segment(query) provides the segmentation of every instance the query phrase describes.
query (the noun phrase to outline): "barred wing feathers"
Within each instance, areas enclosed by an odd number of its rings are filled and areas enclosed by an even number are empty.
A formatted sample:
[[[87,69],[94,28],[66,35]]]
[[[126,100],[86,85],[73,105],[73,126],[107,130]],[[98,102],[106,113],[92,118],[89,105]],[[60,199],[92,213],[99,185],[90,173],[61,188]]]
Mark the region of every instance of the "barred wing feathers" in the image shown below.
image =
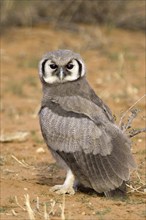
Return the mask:
[[[115,124],[108,121],[104,113],[100,108],[93,103],[81,97],[73,97],[72,100],[65,97],[63,98],[57,98],[49,102],[47,106],[43,106],[40,112],[40,122],[43,136],[48,146],[62,158],[71,169],[74,174],[81,183],[88,187],[91,187],[98,192],[104,192],[109,191],[118,187],[125,181],[129,180],[130,171],[136,167],[135,163],[130,150],[130,145],[129,141]]]

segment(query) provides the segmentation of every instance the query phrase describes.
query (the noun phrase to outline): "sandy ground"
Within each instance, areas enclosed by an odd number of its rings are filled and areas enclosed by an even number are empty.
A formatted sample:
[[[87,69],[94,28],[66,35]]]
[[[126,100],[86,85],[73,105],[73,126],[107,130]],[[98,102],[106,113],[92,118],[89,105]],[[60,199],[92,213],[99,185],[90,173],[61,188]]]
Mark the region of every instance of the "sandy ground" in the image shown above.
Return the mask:
[[[11,29],[6,31],[1,38],[1,127],[1,131],[4,138],[12,138],[16,132],[28,132],[28,135],[22,140],[16,140],[16,139],[1,143],[1,154],[0,158],[1,172],[1,193],[0,216],[2,220],[12,220],[35,219],[28,215],[28,208],[26,202],[29,196],[30,205],[34,213],[36,219],[65,219],[76,219],[123,220],[140,220],[145,219],[146,215],[145,203],[144,176],[145,142],[143,133],[133,138],[132,151],[138,166],[138,171],[131,174],[130,186],[134,189],[128,188],[127,198],[123,200],[108,199],[93,193],[84,193],[79,191],[73,196],[66,195],[65,197],[49,192],[50,187],[63,182],[65,175],[64,171],[57,167],[41,136],[38,120],[37,111],[38,113],[41,97],[41,85],[38,76],[38,62],[42,55],[48,51],[60,48],[65,48],[72,49],[77,52],[81,53],[87,65],[88,73],[87,77],[91,85],[99,96],[109,105],[118,122],[122,114],[139,99],[144,95],[145,91],[144,77],[145,73],[145,47],[144,34],[139,32],[133,32],[116,29],[109,27],[85,26],[75,27],[62,30],[57,27],[43,26],[43,27]],[[141,110],[133,125],[134,128],[144,127],[145,122],[144,111],[144,98],[134,106]]]

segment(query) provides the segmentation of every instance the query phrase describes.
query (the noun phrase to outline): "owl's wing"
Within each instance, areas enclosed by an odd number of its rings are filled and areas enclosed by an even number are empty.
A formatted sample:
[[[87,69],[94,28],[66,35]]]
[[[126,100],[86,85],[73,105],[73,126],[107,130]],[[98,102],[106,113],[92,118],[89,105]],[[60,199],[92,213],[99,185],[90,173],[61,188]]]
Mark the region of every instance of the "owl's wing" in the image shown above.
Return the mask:
[[[97,124],[102,123],[107,123],[108,120],[109,122],[109,116],[111,120],[111,116],[109,112],[108,107],[106,109],[106,106],[101,101],[100,105],[98,105],[91,101],[87,99],[80,96],[69,96],[71,97],[66,96],[64,97],[56,97],[52,99],[52,102],[57,104],[64,110],[68,112],[72,112],[85,115]]]
[[[98,106],[101,107],[108,118],[111,122],[114,122],[114,118],[110,109],[96,94],[92,88],[91,89],[89,85],[89,96],[90,100]]]
[[[55,100],[49,103],[48,106],[42,108],[40,112],[40,122],[43,136],[48,146],[54,151],[59,154],[62,159],[66,162],[80,182],[87,186],[90,186],[98,192],[105,192],[120,186],[124,180],[128,180],[129,178],[130,169],[135,168],[135,163],[130,151],[129,142],[119,129],[112,123],[107,121],[108,124],[105,124],[106,118],[99,108],[95,115],[95,106],[89,105],[89,107],[84,99],[84,112],[82,112],[77,102],[81,104],[82,101],[77,101],[73,97],[72,102],[65,99],[60,102],[59,100]],[[98,123],[93,122],[96,119]],[[101,120],[97,117],[101,116]]]

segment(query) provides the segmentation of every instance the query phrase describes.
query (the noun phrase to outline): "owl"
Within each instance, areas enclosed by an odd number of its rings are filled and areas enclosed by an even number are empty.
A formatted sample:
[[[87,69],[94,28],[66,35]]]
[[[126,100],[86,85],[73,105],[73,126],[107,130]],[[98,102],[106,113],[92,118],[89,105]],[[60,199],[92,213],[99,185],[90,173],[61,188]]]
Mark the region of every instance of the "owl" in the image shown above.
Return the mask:
[[[86,67],[80,55],[70,50],[57,50],[44,55],[39,64],[39,75],[42,85],[43,95],[39,115],[40,125],[43,137],[47,145],[58,164],[66,170],[66,178],[63,185],[56,185],[51,188],[51,191],[61,194],[74,194],[79,184],[86,188],[92,189],[98,193],[101,193],[108,197],[111,197],[117,195],[125,195],[126,191],[126,186],[125,182],[129,180],[131,170],[136,169],[136,164],[132,155],[130,140],[114,122],[112,114],[108,106],[99,98],[86,80]]]

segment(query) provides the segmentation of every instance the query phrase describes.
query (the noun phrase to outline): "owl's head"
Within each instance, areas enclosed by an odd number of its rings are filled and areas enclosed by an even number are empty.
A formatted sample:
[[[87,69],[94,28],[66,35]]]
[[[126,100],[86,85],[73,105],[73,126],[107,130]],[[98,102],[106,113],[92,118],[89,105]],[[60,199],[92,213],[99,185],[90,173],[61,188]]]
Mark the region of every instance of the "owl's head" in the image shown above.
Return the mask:
[[[74,81],[84,76],[85,74],[85,66],[83,61],[79,54],[73,52],[69,50],[55,50],[57,51],[50,52],[45,55],[40,62],[39,67],[39,72],[40,78],[43,82],[44,81],[49,84],[62,83],[64,83],[70,81]]]

